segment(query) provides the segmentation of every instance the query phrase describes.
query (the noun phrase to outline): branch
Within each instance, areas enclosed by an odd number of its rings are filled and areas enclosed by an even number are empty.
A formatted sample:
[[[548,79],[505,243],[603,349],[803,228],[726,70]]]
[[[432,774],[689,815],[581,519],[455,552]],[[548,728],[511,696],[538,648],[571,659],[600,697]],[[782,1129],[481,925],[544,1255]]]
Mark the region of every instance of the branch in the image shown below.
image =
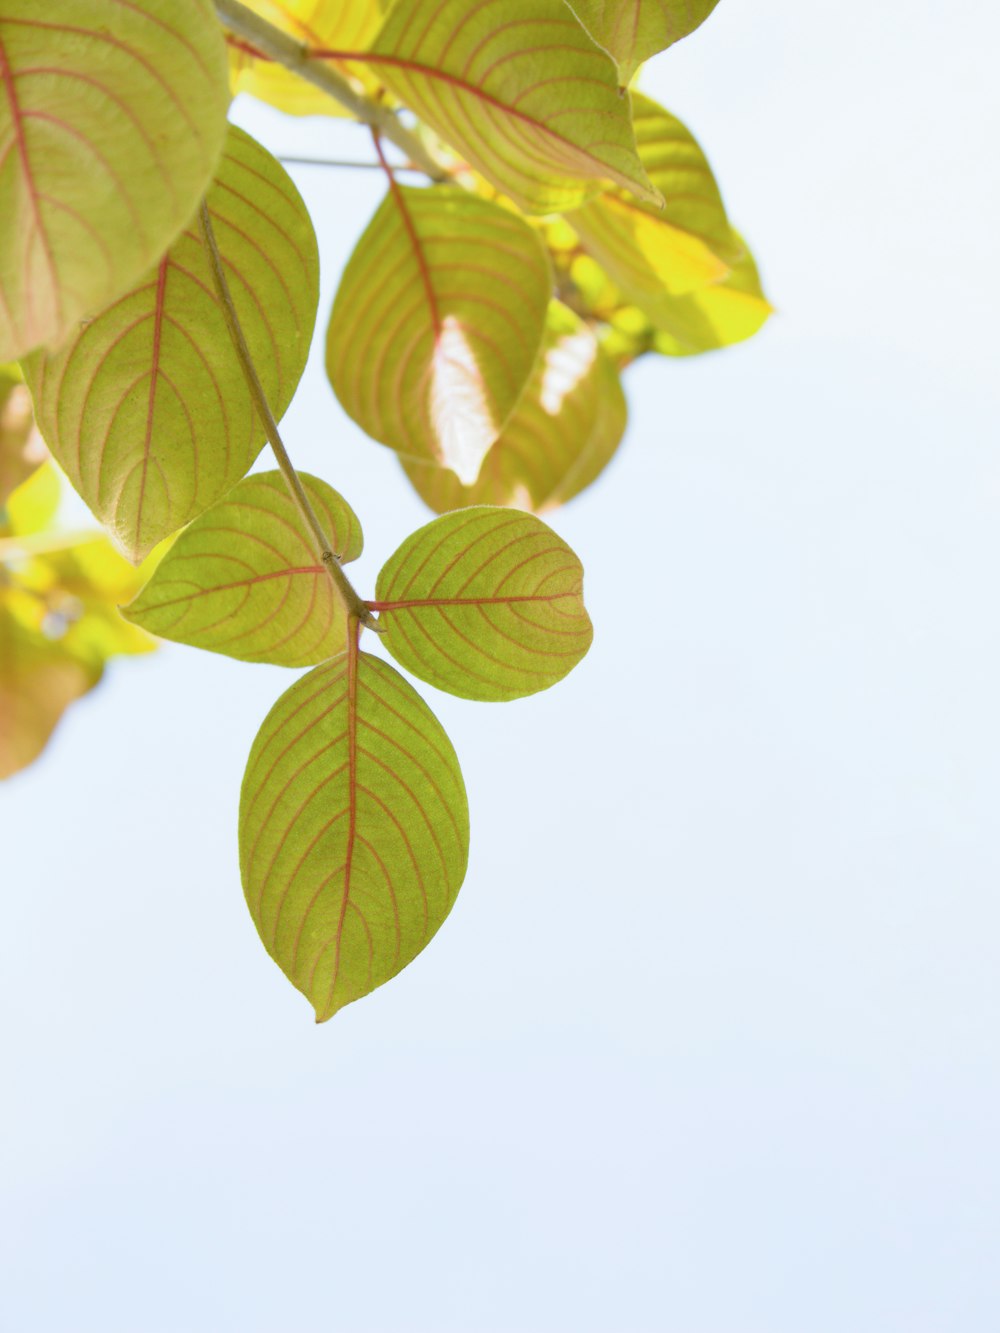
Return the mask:
[[[255,407],[292,498],[308,531],[312,534],[325,569],[345,602],[349,616],[368,628],[381,629],[377,621],[346,576],[313,508],[281,439],[278,428],[257,373],[234,305],[206,203],[202,201],[199,213],[199,220],[216,289],[229,333]]]
[[[446,174],[417,136],[403,126],[392,111],[354,89],[345,77],[322,61],[311,58],[309,49],[266,21],[237,0],[214,0],[216,12],[224,26],[264,55],[278,62],[338,101],[358,120],[373,127],[401,150],[412,164],[437,182],[446,179]]]

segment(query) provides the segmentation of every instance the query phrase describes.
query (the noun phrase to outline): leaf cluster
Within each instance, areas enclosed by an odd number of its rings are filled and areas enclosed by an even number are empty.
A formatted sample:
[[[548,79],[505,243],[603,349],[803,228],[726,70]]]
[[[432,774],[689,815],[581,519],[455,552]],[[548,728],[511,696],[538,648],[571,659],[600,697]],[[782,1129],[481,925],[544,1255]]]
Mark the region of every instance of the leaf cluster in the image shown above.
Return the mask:
[[[642,62],[695,29],[715,0],[247,0],[47,0],[0,1],[0,361],[20,364],[0,373],[0,759],[5,774],[33,759],[65,705],[95,684],[109,655],[148,650],[161,637],[249,661],[310,669],[273,706],[250,751],[240,805],[240,862],[247,904],[266,949],[323,1020],[404,968],[444,922],[464,878],[470,836],[465,788],[453,747],[427,706],[394,667],[359,648],[366,627],[411,675],[462,698],[504,702],[551,687],[582,659],[591,641],[580,560],[538,516],[570,500],[595,481],[617,452],[627,421],[621,370],[640,355],[687,356],[749,338],[770,314],[750,253],[731,223],[705,154],[680,120],[628,86]],[[359,597],[346,572],[363,548],[360,519],[327,481],[295,472],[277,426],[297,389],[318,320],[319,256],[312,220],[291,179],[267,149],[227,121],[231,92],[244,91],[295,115],[348,115],[367,128],[386,194],[347,260],[326,328],[326,371],[339,404],[371,439],[397,452],[403,473],[437,516],[385,561],[372,599]],[[46,447],[110,536],[75,541],[48,534]],[[250,471],[268,441],[278,470]],[[399,166],[423,172],[426,185],[401,184]]]

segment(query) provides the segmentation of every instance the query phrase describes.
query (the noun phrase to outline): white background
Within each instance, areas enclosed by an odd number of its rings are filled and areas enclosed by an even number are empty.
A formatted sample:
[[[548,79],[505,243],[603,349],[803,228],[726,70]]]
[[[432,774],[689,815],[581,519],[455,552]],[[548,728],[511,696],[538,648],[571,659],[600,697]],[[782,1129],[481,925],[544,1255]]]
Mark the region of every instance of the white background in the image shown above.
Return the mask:
[[[322,1027],[263,952],[242,901],[234,840],[239,781],[253,733],[290,674],[176,648],[113,668],[103,689],[71,712],[44,761],[0,792],[2,1070],[0,1326],[6,1333],[417,1333],[992,1333],[1000,1324],[1000,1118],[997,805],[1000,792],[1000,467],[997,430],[999,21],[991,4],[723,2],[702,31],[651,66],[645,85],[700,135],[780,313],[755,342],[689,362],[645,361],[628,373],[631,431],[607,478],[553,520],[584,560],[597,641],[585,664],[550,694],[508,706],[468,704],[426,691],[462,755],[473,811],[472,867],[455,911],[427,952],[397,980]],[[341,488],[365,524],[364,588],[396,544],[427,517],[389,454],[346,423],[321,372],[321,342],[286,426],[296,460]],[[323,263],[322,331],[340,266],[384,189],[375,173],[295,172],[318,225]],[[276,151],[371,156],[361,128],[295,121],[240,103],[235,116]]]

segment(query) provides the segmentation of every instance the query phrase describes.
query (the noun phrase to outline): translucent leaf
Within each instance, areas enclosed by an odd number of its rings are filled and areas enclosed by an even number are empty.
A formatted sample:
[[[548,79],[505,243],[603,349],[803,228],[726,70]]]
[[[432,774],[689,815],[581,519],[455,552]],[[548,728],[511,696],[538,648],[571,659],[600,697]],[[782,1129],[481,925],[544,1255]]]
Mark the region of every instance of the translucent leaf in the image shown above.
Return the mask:
[[[601,347],[595,333],[560,302],[551,302],[542,350],[527,388],[497,442],[488,452],[476,483],[466,487],[447,469],[403,460],[405,471],[421,497],[438,513],[474,505],[504,505],[541,513],[566,502],[593,482],[613,456],[625,430],[627,409],[616,367]]]
[[[453,187],[423,189],[395,186],[384,200],[347,264],[333,309],[327,340],[327,371],[342,406],[369,435],[403,454],[451,467],[464,481],[474,481],[486,451],[497,437],[529,378],[543,331],[552,280],[544,250],[534,230],[509,210]]]
[[[292,983],[311,1001],[319,1022],[393,977],[425,947],[452,907],[466,871],[469,831],[465,789],[455,752],[435,716],[396,671],[378,659],[357,652],[357,647],[307,674],[280,698],[257,734],[246,769],[240,805],[240,849],[243,884],[249,909],[266,948]]]
[[[568,223],[561,219],[545,225],[545,236],[556,271],[558,289],[576,312],[600,328],[601,344],[619,368],[650,351],[673,356],[694,355],[723,348],[755,335],[774,311],[763,293],[754,262],[740,235],[732,233],[742,255],[722,282],[677,297],[663,293],[655,302],[658,323],[627,296],[595,259],[584,251]]]
[[[347,649],[347,611],[323,565],[278,471],[249,476],[180,534],[137,599],[122,611],[128,619],[159,636],[245,660],[291,666],[312,665]],[[323,481],[300,473],[307,494],[335,553],[344,564],[361,554],[362,538],[359,522],[347,503]]]
[[[362,51],[370,45],[383,19],[378,0],[244,0],[247,6],[271,24],[313,49],[344,47]],[[338,102],[275,61],[255,59],[245,48],[235,45],[230,47],[230,64],[234,92],[246,92],[292,115],[348,115]],[[373,91],[378,82],[359,66],[337,61],[332,63],[360,92]]]
[[[590,254],[601,264],[631,300],[642,306],[656,322],[659,300],[686,294],[722,280],[741,255],[741,247],[732,232],[715,179],[697,142],[677,119],[646,97],[635,95],[633,100],[636,135],[642,162],[666,201],[664,209],[654,209],[623,192],[610,192],[567,217]]]
[[[764,295],[754,261],[749,252],[745,252],[724,282],[658,306],[656,326],[652,342],[653,350],[665,355],[680,356],[696,354],[730,345],[748,339],[758,332],[773,312],[773,308]]]
[[[0,686],[0,777],[5,777],[31,763],[43,749],[65,708],[99,682],[106,660],[113,655],[150,652],[156,642],[141,630],[126,623],[117,612],[117,602],[133,595],[144,575],[126,562],[101,534],[74,542],[51,533],[52,549],[33,554],[32,531],[19,551],[15,534],[0,545]],[[44,468],[10,497],[13,506],[51,468]]]
[[[127,3],[95,4],[90,0],[3,0],[0,24],[0,361],[18,359],[36,347],[55,345],[76,329],[80,321],[128,289],[173,241],[198,204],[216,168],[225,135],[229,94],[224,43],[211,0],[131,0]]]
[[[0,508],[12,493],[46,460],[47,453],[35,426],[30,394],[16,369],[0,366]]]
[[[482,506],[454,512],[436,519],[410,536],[384,566],[377,581],[377,601],[371,605],[379,612],[385,646],[404,667],[432,685],[462,697],[491,701],[508,700],[544,690],[565,676],[586,654],[592,639],[592,627],[582,599],[583,568],[574,553],[546,524],[531,514]]]
[[[640,64],[689,34],[701,24],[715,8],[719,0],[569,0],[570,5],[596,41],[618,62],[620,82],[624,85],[628,84]]]
[[[620,95],[613,63],[585,32],[563,0],[396,0],[367,59],[392,91],[499,189],[527,212],[548,213],[575,207],[611,183],[633,191],[655,204],[658,200],[636,156],[627,96]]]
[[[12,535],[21,536],[41,532],[51,523],[59,506],[61,489],[59,474],[53,465],[49,462],[37,468],[9,495],[0,513],[0,535]]]
[[[8,778],[34,761],[44,748],[66,708],[93,687],[101,677],[101,665],[81,660],[72,653],[25,628],[0,598],[0,779]]]
[[[196,218],[142,282],[94,318],[58,353],[34,355],[24,363],[43,437],[84,499],[133,560],[141,558],[159,541],[209,507],[247,472],[263,442],[263,434],[220,311]],[[208,194],[209,208],[236,307],[269,401],[278,416],[287,408],[305,363],[314,325],[318,293],[318,257],[311,222],[295,187],[278,163],[248,135],[231,126],[219,172]]]

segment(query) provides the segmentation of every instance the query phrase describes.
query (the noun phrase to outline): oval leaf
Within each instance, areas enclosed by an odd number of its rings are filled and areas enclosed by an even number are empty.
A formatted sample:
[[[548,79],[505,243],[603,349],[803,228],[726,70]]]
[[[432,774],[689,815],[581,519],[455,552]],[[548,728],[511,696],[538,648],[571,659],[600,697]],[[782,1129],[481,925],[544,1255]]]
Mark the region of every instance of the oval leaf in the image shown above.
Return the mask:
[[[143,0],[97,5],[87,0],[4,0],[0,14],[0,307],[0,362],[18,358],[39,346],[54,345],[73,332],[79,321],[130,287],[161,255],[193,213],[214,173],[225,136],[229,95],[224,42],[210,0]]]
[[[620,96],[613,62],[590,38],[563,0],[396,0],[371,51],[365,57],[394,93],[498,188],[527,212],[548,213],[575,207],[611,183],[633,191],[655,204],[659,200],[636,155],[627,96]]]
[[[319,1022],[393,977],[424,948],[449,913],[466,872],[469,831],[465,789],[455,752],[439,723],[413,689],[386,663],[357,651],[353,649],[307,674],[277,701],[254,742],[243,783],[240,811],[241,870],[248,907],[266,948],[292,983],[312,1002]]]
[[[323,567],[279,472],[246,477],[221,501],[183,530],[136,599],[122,611],[126,618],[158,636],[245,660],[296,667],[312,665],[347,649],[347,610],[340,595]],[[343,564],[357,558],[363,549],[360,524],[345,500],[322,480],[300,473],[301,481],[335,553]]]
[[[513,409],[529,377],[542,335],[552,279],[543,247],[534,230],[512,212],[453,187],[421,189],[393,185],[347,264],[333,309],[327,340],[327,371],[342,406],[369,435],[401,453],[452,468],[465,482],[475,480],[484,456]]]
[[[586,654],[592,639],[592,626],[582,601],[583,568],[574,553],[545,523],[530,514],[482,506],[447,514],[413,533],[382,568],[377,584],[376,609],[385,632],[382,641],[403,666],[430,684],[461,697],[490,701],[510,700],[543,690],[564,677]]]
[[[705,287],[724,279],[743,251],[730,226],[715,178],[697,142],[680,122],[648,98],[638,95],[633,98],[637,141],[641,159],[666,200],[664,209],[654,209],[620,191],[611,192],[572,213],[567,219],[591,253],[631,299],[648,310],[652,319],[658,301]]]
[[[719,0],[569,0],[571,6],[595,40],[612,55],[618,64],[620,83],[628,84],[641,63],[693,32],[713,11]]]
[[[593,482],[616,452],[626,425],[627,409],[616,367],[600,345],[594,332],[560,302],[551,302],[543,346],[529,385],[496,443],[488,453],[476,483],[466,487],[447,469],[403,460],[404,470],[421,497],[438,513],[475,505],[504,505],[541,513],[563,504]]]
[[[81,495],[133,560],[210,506],[246,473],[263,444],[263,433],[224,322],[197,223],[194,219],[156,267],[133,289],[101,313],[58,353],[34,355],[24,364],[43,437]],[[248,135],[231,126],[219,172],[206,199],[241,323],[272,410],[279,417],[290,401],[307,358],[318,300],[318,258],[312,224],[295,187],[278,163]]]

